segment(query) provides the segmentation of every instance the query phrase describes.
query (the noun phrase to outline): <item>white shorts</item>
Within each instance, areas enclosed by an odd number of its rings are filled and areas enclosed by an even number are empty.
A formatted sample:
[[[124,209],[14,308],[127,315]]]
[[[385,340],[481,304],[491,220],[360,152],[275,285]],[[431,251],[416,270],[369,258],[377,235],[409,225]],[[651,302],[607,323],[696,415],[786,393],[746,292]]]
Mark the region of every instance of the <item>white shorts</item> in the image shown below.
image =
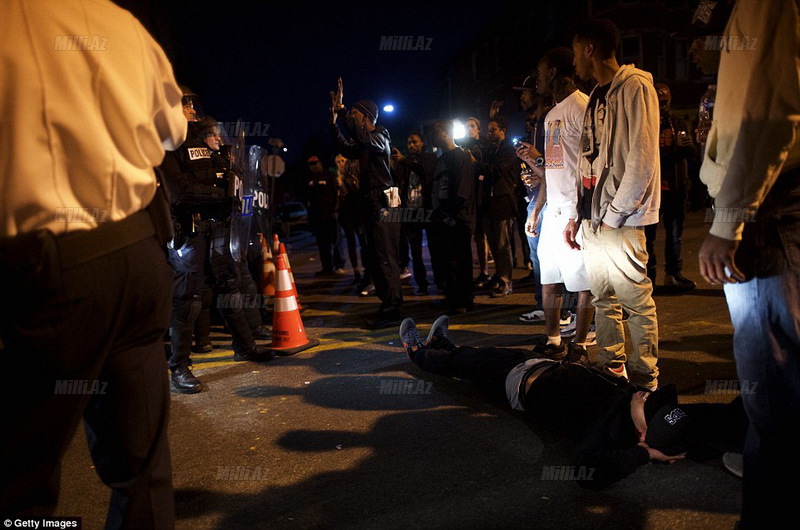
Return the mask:
[[[540,236],[538,248],[538,254],[541,271],[541,284],[564,284],[566,289],[571,292],[589,291],[589,282],[584,263],[582,251],[571,249],[564,240],[563,233],[569,221],[569,217],[566,211],[562,212],[561,208],[548,205],[544,212],[540,229]],[[583,241],[581,225],[577,225],[579,229],[575,241],[582,246]]]

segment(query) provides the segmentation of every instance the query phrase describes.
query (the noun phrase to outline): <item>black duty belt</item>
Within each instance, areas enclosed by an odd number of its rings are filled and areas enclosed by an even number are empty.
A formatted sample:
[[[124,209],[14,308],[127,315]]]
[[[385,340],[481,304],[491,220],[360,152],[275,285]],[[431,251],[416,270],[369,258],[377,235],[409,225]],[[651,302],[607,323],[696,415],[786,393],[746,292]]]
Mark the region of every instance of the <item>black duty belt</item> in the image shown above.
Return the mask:
[[[57,246],[60,266],[62,270],[66,270],[121,249],[153,236],[156,232],[148,210],[143,209],[119,221],[101,223],[96,229],[76,231],[57,236],[55,241]]]

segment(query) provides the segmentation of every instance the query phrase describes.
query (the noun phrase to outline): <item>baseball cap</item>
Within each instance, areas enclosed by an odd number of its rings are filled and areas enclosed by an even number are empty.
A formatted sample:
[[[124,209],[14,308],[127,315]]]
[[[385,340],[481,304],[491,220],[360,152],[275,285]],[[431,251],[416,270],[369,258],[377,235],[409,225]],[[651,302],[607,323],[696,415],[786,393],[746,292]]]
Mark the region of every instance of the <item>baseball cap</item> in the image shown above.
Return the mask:
[[[698,38],[710,35],[720,35],[724,31],[731,13],[732,9],[727,0],[700,0],[692,16],[689,26],[672,34],[673,37],[691,37]]]
[[[645,442],[651,447],[668,456],[674,456],[687,451],[693,440],[694,431],[691,418],[679,405],[669,404],[659,408],[648,422]]]
[[[526,77],[523,82],[521,86],[514,86],[513,89],[522,91],[529,90],[534,91],[536,88],[536,76],[532,74]]]

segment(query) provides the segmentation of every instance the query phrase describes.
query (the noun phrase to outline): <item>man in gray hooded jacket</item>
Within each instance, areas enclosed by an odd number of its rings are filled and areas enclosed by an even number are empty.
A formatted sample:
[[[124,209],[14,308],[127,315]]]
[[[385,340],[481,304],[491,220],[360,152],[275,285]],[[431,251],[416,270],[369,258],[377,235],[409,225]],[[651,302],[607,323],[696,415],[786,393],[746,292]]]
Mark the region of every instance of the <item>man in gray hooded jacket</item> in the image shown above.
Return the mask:
[[[657,387],[657,359],[658,331],[656,309],[652,296],[652,285],[646,273],[647,257],[644,226],[657,223],[660,203],[659,104],[651,75],[630,65],[619,66],[615,57],[620,40],[618,28],[609,20],[597,19],[586,24],[573,39],[576,72],[583,80],[594,78],[598,84],[591,94],[584,122],[579,190],[579,214],[583,224],[584,259],[595,306],[599,367],[606,372],[652,390]],[[564,232],[565,242],[574,248],[580,248],[575,240],[579,222],[571,220]],[[627,312],[633,350],[626,354],[622,309]]]

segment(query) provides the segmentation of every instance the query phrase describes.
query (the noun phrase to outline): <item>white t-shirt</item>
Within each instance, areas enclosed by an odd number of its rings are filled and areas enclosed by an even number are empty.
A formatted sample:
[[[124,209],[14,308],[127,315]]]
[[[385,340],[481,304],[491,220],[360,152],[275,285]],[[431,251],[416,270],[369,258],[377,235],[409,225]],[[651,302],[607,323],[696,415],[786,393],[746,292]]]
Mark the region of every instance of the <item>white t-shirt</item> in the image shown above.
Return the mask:
[[[588,103],[588,96],[577,89],[549,111],[545,119],[545,176],[547,188],[547,205],[566,208],[571,218],[577,218],[577,206],[578,198],[577,189],[579,177],[579,160],[584,117]]]
[[[515,410],[524,411],[526,410],[520,400],[519,392],[523,377],[532,369],[540,364],[549,365],[559,364],[551,359],[541,358],[532,358],[518,365],[511,370],[507,376],[505,384],[507,397],[511,406]]]

